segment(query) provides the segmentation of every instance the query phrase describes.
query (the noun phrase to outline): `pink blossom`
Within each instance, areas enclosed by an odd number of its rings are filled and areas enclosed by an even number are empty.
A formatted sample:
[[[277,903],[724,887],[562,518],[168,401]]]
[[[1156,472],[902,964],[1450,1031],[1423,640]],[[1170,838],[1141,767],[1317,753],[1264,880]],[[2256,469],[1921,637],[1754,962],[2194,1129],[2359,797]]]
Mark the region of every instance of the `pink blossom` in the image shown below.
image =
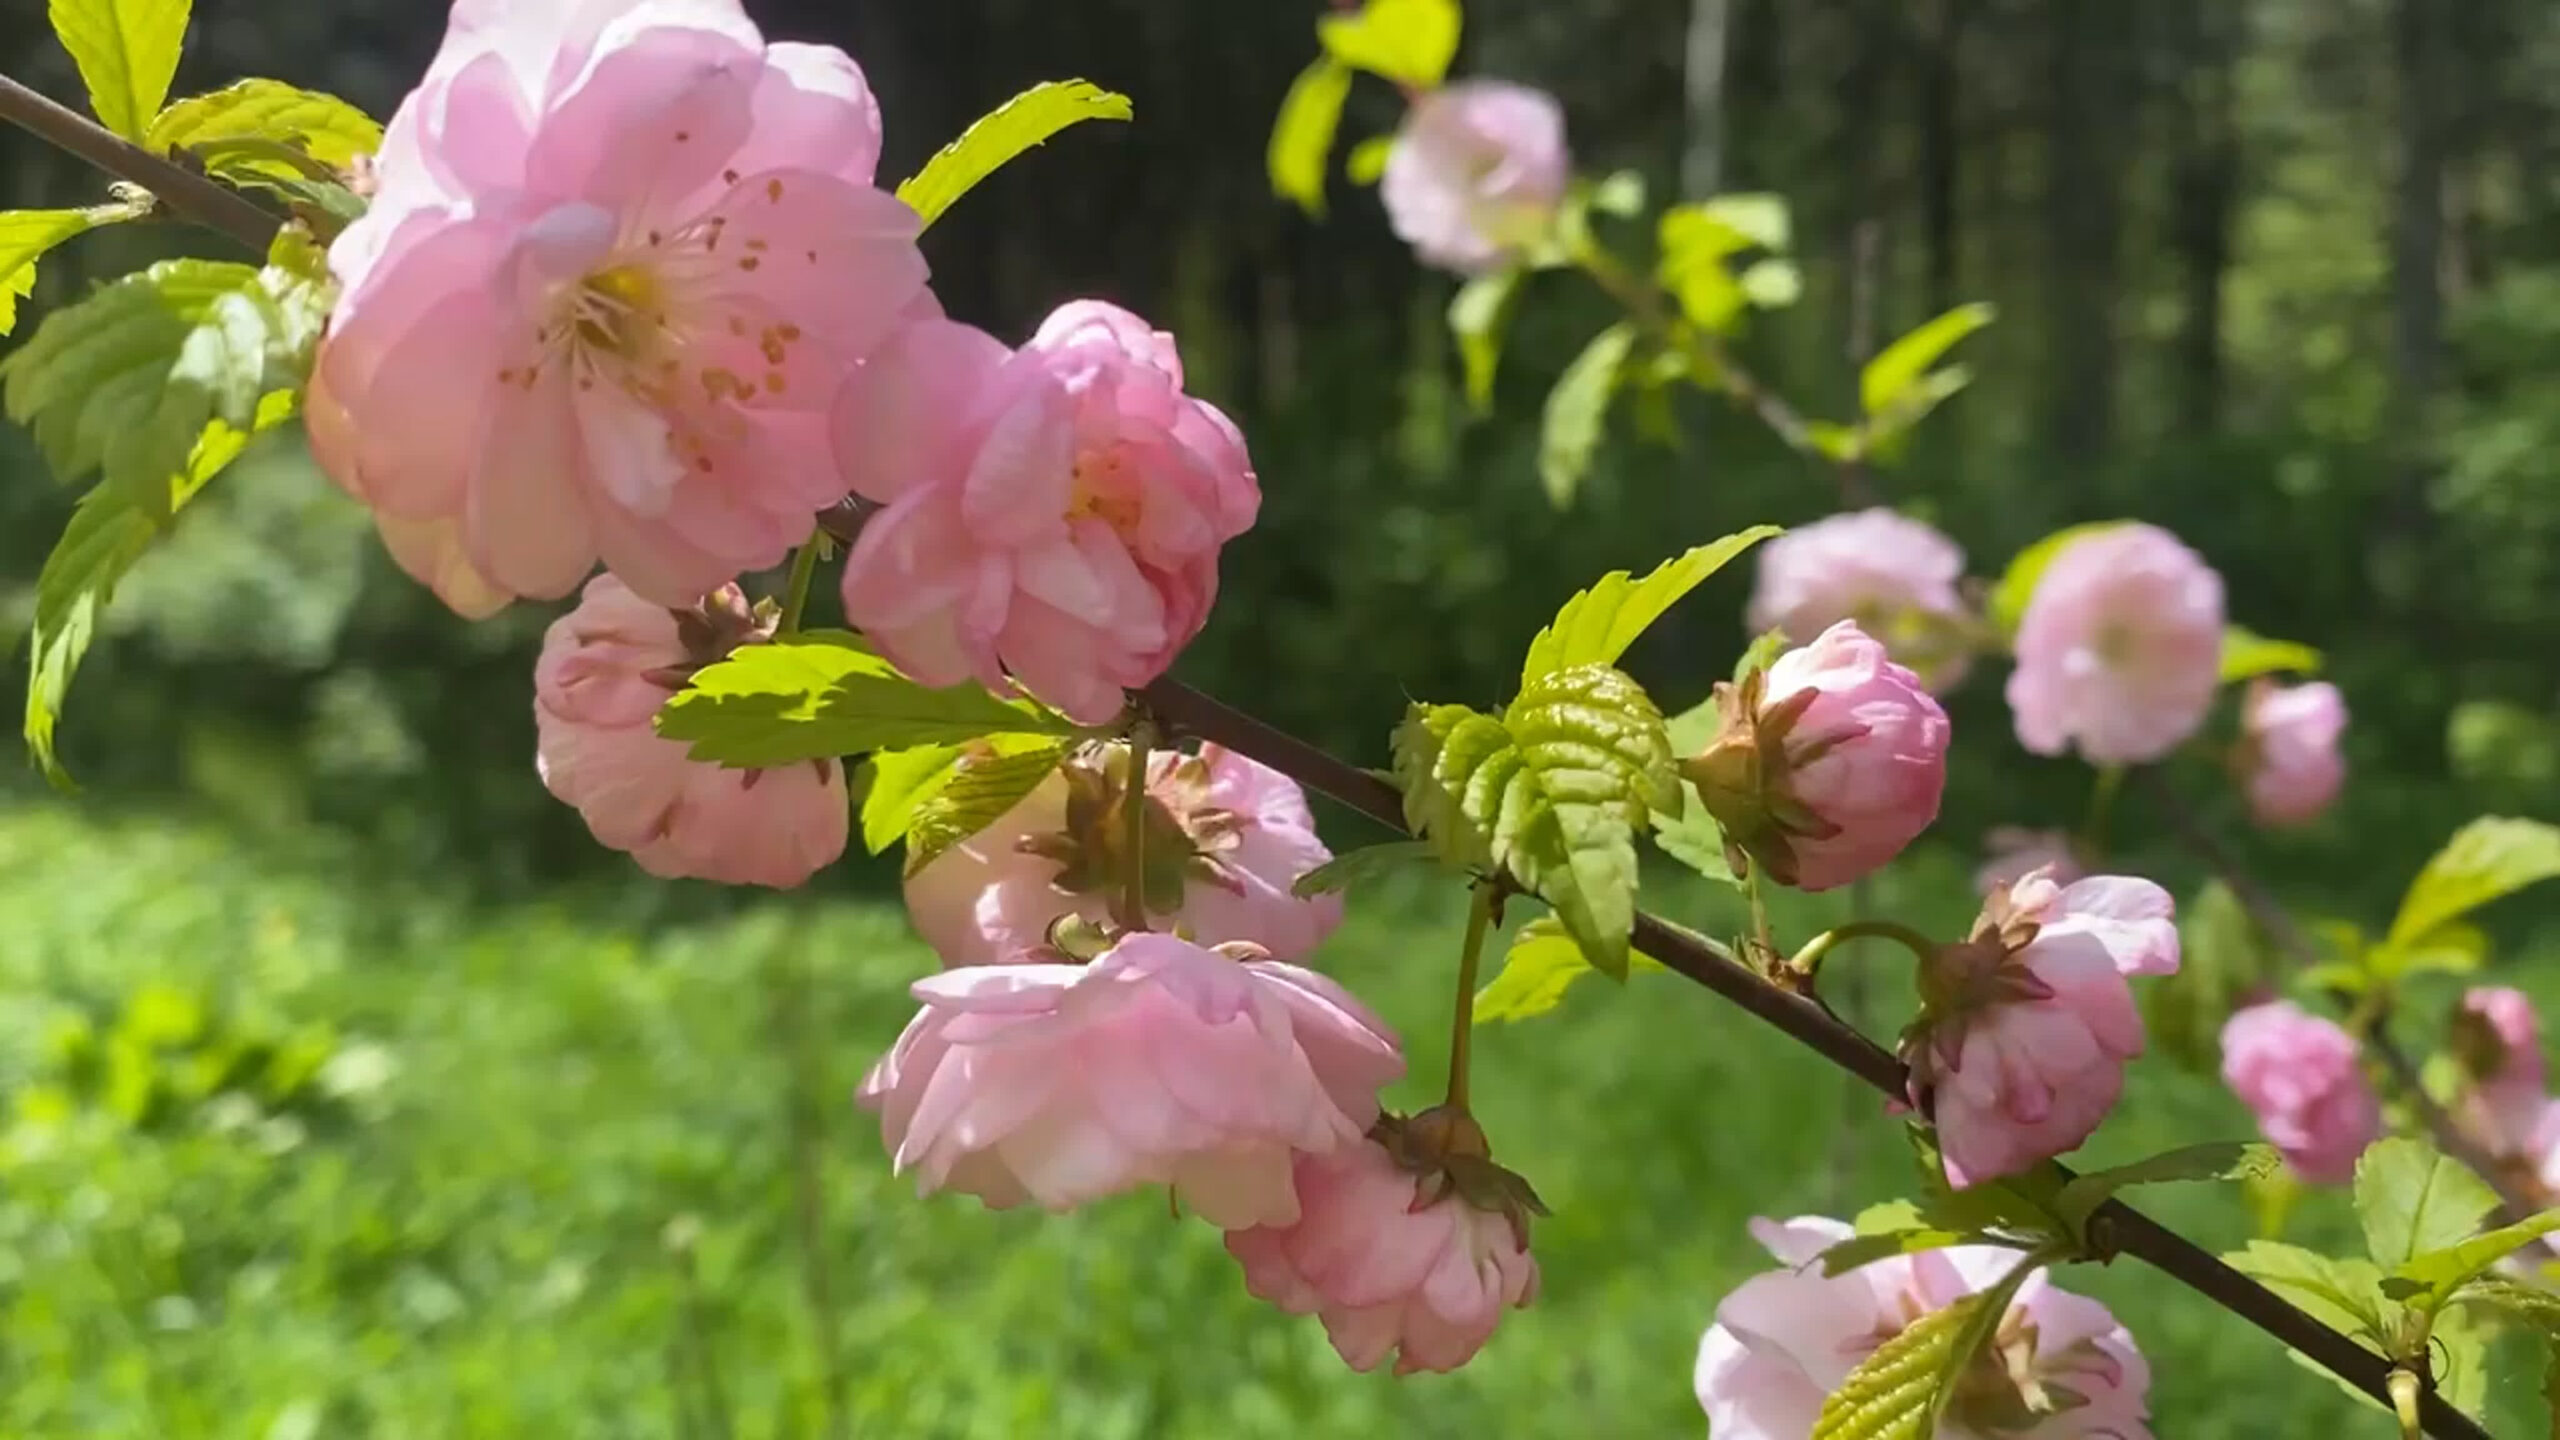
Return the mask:
[[[1008,671],[1025,689],[1083,723],[1107,723],[1122,707],[1124,690],[1152,682],[1199,631],[1217,594],[1219,549],[1254,523],[1260,494],[1241,436],[1221,411],[1182,392],[1183,374],[1172,338],[1111,305],[1084,300],[1059,309],[1018,353],[973,328],[938,320],[912,324],[846,386],[836,410],[836,446],[845,484],[886,508],[870,520],[848,558],[842,589],[847,615],[911,676],[936,687],[970,680],[1002,688]]]
[[[841,855],[848,837],[848,798],[842,766],[826,760],[772,769],[736,770],[687,759],[687,746],[655,735],[651,719],[690,671],[765,633],[734,586],[718,592],[700,608],[680,614],[638,598],[616,576],[591,580],[577,608],[549,627],[535,675],[539,775],[554,795],[578,809],[599,843],[628,852],[649,874],[786,888],[798,885]]]
[[[2466,992],[2454,1017],[2453,1050],[2467,1078],[2464,1108],[2473,1133],[2483,1139],[2493,1154],[2510,1157],[2538,1157],[2545,1147],[2541,1137],[2549,1102],[2545,1094],[2545,1062],[2540,1046],[2538,1019],[2527,996],[2510,987],[2475,987]]]
[[[2135,764],[2160,759],[2200,727],[2219,687],[2224,605],[2222,579],[2173,535],[2150,525],[2126,524],[2072,541],[2050,561],[2026,609],[2015,642],[2017,663],[2006,688],[2021,745],[2038,754],[2057,755],[2073,745],[2093,764]]]
[[[1934,1120],[1950,1180],[1959,1185],[2012,1174],[2075,1148],[2093,1132],[2120,1097],[2125,1063],[2144,1049],[2145,1033],[2127,977],[2175,973],[2181,958],[2171,899],[2158,885],[2141,879],[2098,875],[2062,887],[2041,870],[1991,895],[1971,939],[1944,947],[1921,972],[1924,1012],[1903,1041],[1912,1068],[1914,1099]]]
[[[1149,1183],[1171,1186],[1177,1201],[1223,1227],[1292,1223],[1300,1212],[1290,1173],[1293,1153],[1323,1154],[1357,1144],[1378,1112],[1377,1091],[1403,1074],[1403,1059],[1391,1032],[1337,984],[1320,975],[1276,961],[1235,959],[1167,935],[1137,932],[1088,965],[1032,963],[955,968],[913,984],[923,1008],[860,1088],[861,1104],[876,1111],[900,1172],[917,1171],[920,1192],[959,1189],[998,1209],[1029,1203],[1060,1211]]]
[[[1976,873],[1976,892],[1985,896],[2041,868],[2055,884],[2069,885],[2088,874],[2080,862],[2073,838],[2067,831],[2001,827],[1991,830],[1985,840],[1988,857]]]
[[[1368,1140],[1324,1155],[1300,1155],[1295,1172],[1300,1213],[1294,1223],[1229,1230],[1226,1245],[1243,1267],[1249,1291],[1291,1313],[1319,1315],[1337,1352],[1354,1371],[1370,1372],[1394,1352],[1397,1374],[1452,1371],[1464,1365],[1489,1340],[1506,1309],[1526,1307],[1540,1283],[1537,1262],[1528,1252],[1525,1221],[1479,1205],[1399,1163],[1383,1145]]]
[[[1316,948],[1342,920],[1341,895],[1299,899],[1290,892],[1298,877],[1331,859],[1297,783],[1239,753],[1208,744],[1194,757],[1159,750],[1149,757],[1151,824],[1145,859],[1151,897],[1178,886],[1179,906],[1150,914],[1156,922],[1206,945],[1246,941],[1283,960],[1298,960]],[[1126,748],[1115,747],[1109,755],[1079,758],[975,837],[953,847],[906,881],[906,898],[913,923],[948,965],[1002,964],[1045,944],[1051,925],[1067,914],[1103,922],[1125,890],[1122,790]]]
[[[2258,823],[2265,826],[2298,825],[2316,817],[2334,801],[2343,785],[2346,768],[2338,744],[2348,716],[2337,687],[2322,681],[2283,689],[2262,681],[2250,687],[2242,709],[2244,781],[2251,810]]]
[[[1747,624],[1755,634],[1777,629],[1799,644],[1843,620],[1856,620],[1866,631],[1885,638],[1896,660],[1912,665],[1933,691],[1946,691],[1962,678],[1971,658],[1962,633],[1971,624],[1957,585],[1965,567],[1962,550],[1938,530],[1885,507],[1835,515],[1786,532],[1761,548]]]
[[[1716,689],[1722,727],[1706,752],[1681,767],[1730,838],[1781,883],[1817,891],[1847,884],[1887,863],[1935,819],[1944,783],[1950,728],[1944,712],[1911,671],[1897,664],[1852,621],[1840,621],[1807,646],[1787,652],[1766,670]]]
[[[1544,92],[1501,81],[1473,80],[1452,84],[1415,99],[1392,145],[1381,180],[1380,195],[1396,234],[1413,246],[1426,263],[1463,274],[1487,273],[1519,262],[1523,250],[1544,236],[1565,193],[1571,169],[1560,105]]]
[[[334,479],[377,513],[397,559],[460,609],[482,612],[510,596],[566,596],[600,559],[637,594],[665,606],[689,605],[741,572],[778,564],[843,490],[826,455],[826,408],[844,376],[924,292],[915,214],[871,182],[880,142],[877,110],[860,70],[838,50],[766,43],[732,0],[460,0],[437,60],[387,128],[371,209],[332,245],[331,269],[344,288],[313,378],[314,453]]]
[[[2359,1067],[2357,1042],[2335,1023],[2309,1014],[2291,1002],[2279,1001],[2243,1008],[2227,1021],[2221,1036],[2224,1080],[2255,1114],[2261,1130],[2302,1178],[2313,1183],[2342,1184],[2352,1180],[2357,1157],[2382,1133],[2379,1103]]]
[[[1813,1261],[1823,1250],[1852,1236],[1852,1227],[1823,1217],[1802,1217],[1782,1224],[1755,1219],[1751,1231],[1785,1267],[1750,1279],[1725,1298],[1701,1344],[1694,1383],[1715,1440],[1806,1440],[1825,1401],[1860,1363],[1918,1318],[1997,1284],[2025,1258],[2007,1248],[1968,1246],[1890,1257],[1830,1278]],[[1968,1373],[1937,1432],[1944,1436],[2021,1435],[2037,1440],[2149,1440],[2147,1396],[2151,1373],[2130,1334],[2101,1303],[2054,1288],[2041,1270],[2022,1282],[1990,1343]]]

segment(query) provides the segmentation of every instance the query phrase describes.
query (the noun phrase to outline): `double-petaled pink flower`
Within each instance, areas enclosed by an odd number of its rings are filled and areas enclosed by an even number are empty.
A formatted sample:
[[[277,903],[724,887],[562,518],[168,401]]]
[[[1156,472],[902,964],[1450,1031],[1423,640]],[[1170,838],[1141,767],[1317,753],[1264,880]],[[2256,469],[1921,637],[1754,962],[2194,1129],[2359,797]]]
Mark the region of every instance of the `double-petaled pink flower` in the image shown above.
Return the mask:
[[[2490,1152],[2501,1157],[2539,1159],[2547,1147],[2546,1126],[2551,1102],[2545,1091],[2545,1060],[2541,1050],[2538,1019],[2527,996],[2511,987],[2476,987],[2467,991],[2454,1015],[2452,1050],[2465,1075],[2464,1116]]]
[[[1167,1184],[1178,1202],[1224,1228],[1292,1224],[1301,1215],[1292,1158],[1356,1147],[1378,1115],[1378,1092],[1405,1068],[1393,1034],[1343,989],[1321,975],[1274,961],[1236,958],[1165,934],[1128,934],[1089,965],[1029,963],[952,968],[913,984],[923,1008],[861,1086],[860,1102],[877,1113],[900,1172],[915,1171],[921,1192],[950,1189],[976,1195],[993,1209],[1028,1204],[1061,1211],[1146,1184]]]
[[[2092,764],[2139,764],[2159,759],[2199,729],[2219,688],[2225,597],[2220,577],[2175,536],[2153,526],[2127,523],[2076,539],[2056,553],[2036,585],[2015,637],[2016,665],[2006,689],[2021,744],[2036,754],[2056,755],[2073,746]]]
[[[1303,958],[1340,924],[1343,906],[1338,893],[1302,899],[1291,893],[1296,879],[1330,859],[1298,784],[1239,753],[1209,744],[1195,756],[1160,751],[1150,755],[1144,887],[1153,921],[1206,945],[1245,941],[1284,961]],[[1000,964],[1046,945],[1052,925],[1068,914],[1100,922],[1125,892],[1124,746],[1075,759],[981,833],[951,848],[906,881],[906,900],[915,926],[948,965]]]
[[[2250,687],[2242,707],[2242,741],[2238,751],[2239,765],[2252,815],[2263,826],[2297,825],[2317,817],[2336,799],[2345,779],[2345,764],[2339,744],[2348,716],[2337,687],[2324,681],[2284,688],[2261,680]]]
[[[1784,1267],[1748,1280],[1724,1299],[1701,1344],[1693,1380],[1715,1440],[1803,1440],[1814,1431],[1823,1403],[1862,1362],[1919,1318],[1996,1285],[2026,1257],[1997,1247],[1965,1246],[1885,1258],[1837,1276],[1825,1277],[1815,1257],[1855,1233],[1849,1225],[1818,1216],[1783,1223],[1755,1219],[1751,1232]],[[2148,1440],[2148,1366],[2128,1331],[2100,1303],[2054,1288],[2041,1271],[2027,1278],[1962,1380],[1936,1433],[1943,1436],[2019,1435],[2044,1440]]]
[[[2224,1080],[2255,1115],[2262,1132],[2301,1177],[2314,1183],[2345,1184],[2353,1178],[2357,1158],[2381,1133],[2380,1103],[2360,1069],[2356,1041],[2339,1026],[2284,1000],[2242,1008],[2226,1022],[2221,1038]]]
[[[578,809],[599,842],[626,851],[650,874],[779,887],[794,887],[840,856],[848,840],[848,800],[843,766],[829,759],[769,769],[729,769],[687,758],[687,746],[656,735],[652,718],[695,669],[770,634],[771,616],[754,614],[734,586],[678,613],[642,599],[614,576],[591,580],[578,607],[549,627],[535,674],[538,772],[551,793]]]
[[[1885,641],[1895,660],[1913,668],[1933,690],[1945,691],[1959,681],[1970,664],[1969,614],[1957,586],[1964,569],[1963,551],[1933,527],[1884,507],[1840,514],[1789,531],[1761,547],[1746,623],[1754,633],[1777,630],[1801,644],[1846,619]]]
[[[881,137],[876,107],[859,68],[832,48],[766,43],[733,0],[460,0],[439,55],[387,129],[370,210],[333,244],[329,263],[342,287],[306,405],[315,454],[329,474],[376,513],[396,559],[460,611],[485,614],[514,596],[563,597],[601,560],[637,594],[666,606],[690,605],[738,574],[778,564],[843,488],[827,455],[827,409],[844,377],[925,294],[916,214],[871,183]]]
[[[1393,229],[1428,264],[1465,274],[1485,273],[1518,263],[1526,250],[1547,235],[1572,175],[1562,109],[1551,95],[1519,85],[1489,79],[1458,82],[1416,98],[1393,142],[1379,186]]]
[[[2127,977],[2175,973],[2181,954],[2169,894],[2148,880],[2100,875],[2062,887],[2041,870],[1992,893],[1970,939],[1941,947],[1919,974],[1925,1008],[1902,1040],[1917,1105],[1933,1117],[1949,1178],[1958,1185],[2013,1174],[2077,1147],[2097,1128],[2121,1094],[2125,1063],[2144,1049],[2145,1032]]]
[[[845,485],[886,508],[869,520],[847,561],[842,590],[847,615],[911,676],[936,687],[974,679],[994,689],[1012,680],[1078,721],[1104,724],[1120,710],[1123,691],[1157,679],[1204,624],[1217,591],[1219,549],[1254,523],[1260,491],[1239,432],[1217,408],[1187,395],[1173,339],[1119,308],[1085,300],[1057,310],[1019,352],[968,326],[937,319],[911,324],[846,386],[836,411],[835,443]]]

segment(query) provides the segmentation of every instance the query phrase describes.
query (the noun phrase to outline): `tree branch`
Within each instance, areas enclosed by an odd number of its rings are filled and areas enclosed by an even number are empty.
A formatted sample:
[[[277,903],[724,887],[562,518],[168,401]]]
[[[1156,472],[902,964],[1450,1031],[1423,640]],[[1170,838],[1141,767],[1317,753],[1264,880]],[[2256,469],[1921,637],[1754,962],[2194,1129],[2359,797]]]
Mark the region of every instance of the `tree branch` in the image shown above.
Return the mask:
[[[284,220],[238,192],[166,158],[144,150],[6,75],[0,75],[0,117],[113,177],[147,190],[172,213],[210,228],[263,256]]]

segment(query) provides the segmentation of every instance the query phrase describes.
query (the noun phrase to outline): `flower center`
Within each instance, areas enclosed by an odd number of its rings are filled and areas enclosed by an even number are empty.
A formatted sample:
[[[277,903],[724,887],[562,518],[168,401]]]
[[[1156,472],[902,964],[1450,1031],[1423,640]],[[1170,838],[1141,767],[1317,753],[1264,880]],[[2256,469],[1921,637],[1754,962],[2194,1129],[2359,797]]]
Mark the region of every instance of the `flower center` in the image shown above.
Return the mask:
[[[607,355],[626,360],[638,360],[650,339],[666,327],[663,289],[653,273],[641,265],[623,262],[590,275],[576,291],[566,320],[578,346],[591,354]]]
[[[1097,517],[1116,532],[1126,536],[1137,528],[1142,515],[1142,503],[1136,491],[1124,479],[1125,466],[1117,453],[1103,452],[1079,456],[1073,469],[1073,486],[1066,515],[1070,521]]]

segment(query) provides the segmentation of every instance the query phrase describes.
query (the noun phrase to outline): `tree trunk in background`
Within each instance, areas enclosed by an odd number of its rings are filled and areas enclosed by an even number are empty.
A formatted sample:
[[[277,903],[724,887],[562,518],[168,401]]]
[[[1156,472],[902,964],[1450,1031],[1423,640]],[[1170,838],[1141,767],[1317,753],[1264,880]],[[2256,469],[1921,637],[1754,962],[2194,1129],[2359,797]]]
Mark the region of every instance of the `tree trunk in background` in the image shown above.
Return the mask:
[[[2211,435],[2221,428],[2224,387],[2222,337],[2224,277],[2232,259],[2239,153],[2234,73],[2246,37],[2247,11],[2222,0],[2178,0],[2170,54],[2175,92],[2180,96],[2178,146],[2172,178],[2171,243],[2178,258],[2183,307],[2174,353],[2177,422],[2184,437]]]
[[[2392,238],[2393,342],[2392,442],[2400,447],[2392,521],[2414,534],[2425,520],[2423,421],[2440,369],[2444,305],[2441,278],[2450,103],[2444,0],[2396,0],[2394,44],[2402,142]]]
[[[1692,0],[1685,49],[1684,84],[1686,130],[1680,181],[1684,196],[1699,200],[1717,192],[1722,183],[1725,137],[1725,70],[1732,0]]]
[[[1957,304],[1960,277],[1959,222],[1960,169],[1959,96],[1961,38],[1968,11],[1968,0],[1935,0],[1928,12],[1924,62],[1918,87],[1920,138],[1920,202],[1926,252],[1927,302],[1930,314],[1940,314]]]
[[[2123,0],[2056,0],[2050,10],[2046,215],[2048,351],[2047,442],[2058,461],[2087,463],[2102,457],[2112,440],[2117,361],[2115,315],[2120,265],[2121,183],[2126,141],[2136,132],[2130,84],[2133,17]]]

